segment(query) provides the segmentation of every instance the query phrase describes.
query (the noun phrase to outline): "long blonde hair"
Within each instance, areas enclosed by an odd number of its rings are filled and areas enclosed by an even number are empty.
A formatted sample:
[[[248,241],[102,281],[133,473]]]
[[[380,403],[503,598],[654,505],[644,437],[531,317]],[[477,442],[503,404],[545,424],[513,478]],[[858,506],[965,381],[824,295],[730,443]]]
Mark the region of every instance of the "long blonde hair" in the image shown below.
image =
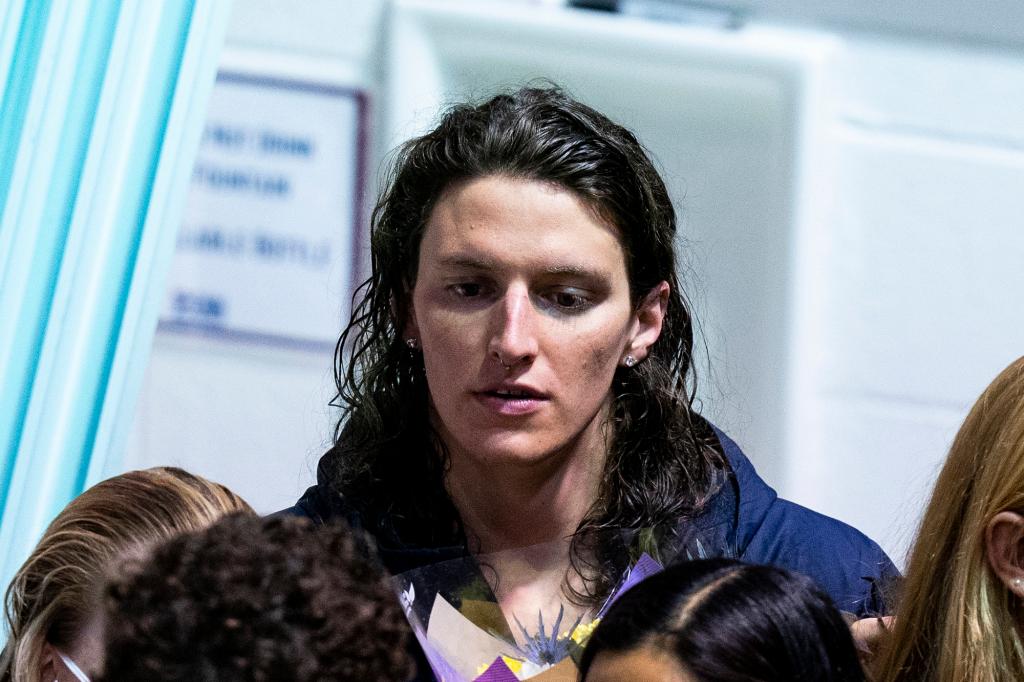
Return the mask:
[[[173,467],[128,472],[102,482],[83,492],[56,516],[5,592],[5,615],[9,638],[0,657],[0,682],[38,682],[45,642],[67,649],[97,604],[98,588],[104,572],[116,558],[128,552],[151,545],[181,533],[204,528],[226,514],[237,512],[254,513],[247,503],[225,487]]]
[[[1024,511],[1024,356],[1010,365],[990,384],[972,408],[955,439],[946,462],[938,478],[912,551],[893,629],[883,643],[874,665],[878,682],[987,682],[1024,679],[1024,648],[1018,628],[1019,601],[998,578],[987,561],[985,538],[987,525],[999,511]]]

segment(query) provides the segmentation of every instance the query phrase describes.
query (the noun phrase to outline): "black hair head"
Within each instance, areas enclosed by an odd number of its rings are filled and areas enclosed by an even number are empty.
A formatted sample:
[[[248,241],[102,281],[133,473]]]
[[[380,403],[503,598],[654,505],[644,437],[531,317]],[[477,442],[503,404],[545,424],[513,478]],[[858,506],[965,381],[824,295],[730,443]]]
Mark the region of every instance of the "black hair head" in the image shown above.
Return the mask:
[[[694,679],[703,682],[862,682],[865,678],[850,631],[831,599],[807,577],[777,567],[745,564],[729,559],[709,559],[672,566],[628,591],[612,606],[591,637],[579,665],[583,681],[599,655],[625,652],[646,646],[671,655]]]

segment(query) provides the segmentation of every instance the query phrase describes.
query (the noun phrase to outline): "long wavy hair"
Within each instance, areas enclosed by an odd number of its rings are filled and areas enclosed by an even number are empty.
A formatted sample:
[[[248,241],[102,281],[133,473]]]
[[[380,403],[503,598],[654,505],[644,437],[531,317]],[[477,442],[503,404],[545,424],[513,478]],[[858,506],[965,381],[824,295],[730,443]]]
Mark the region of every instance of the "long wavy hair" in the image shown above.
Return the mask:
[[[913,547],[897,607],[893,629],[884,640],[873,666],[878,682],[992,682],[1024,679],[1024,648],[1020,627],[1024,603],[1005,586],[988,563],[985,537],[988,524],[1001,511],[1024,513],[1024,356],[1002,371],[974,404],[954,440],[948,458],[939,475]]]
[[[105,571],[118,557],[137,548],[145,547],[188,531],[204,528],[223,516],[235,512],[254,513],[249,505],[227,488],[177,468],[158,468],[127,472],[96,484],[77,497],[55,517],[5,593],[5,611],[8,639],[0,657],[0,682],[39,682],[43,647],[47,642],[63,650],[70,650],[91,614],[100,609],[100,590]]]
[[[356,292],[351,319],[337,343],[335,373],[341,415],[335,431],[335,444],[321,462],[321,473],[347,504],[361,511],[370,532],[396,543],[434,545],[463,541],[460,521],[444,485],[448,454],[428,419],[428,391],[421,354],[410,353],[401,338],[417,273],[420,244],[431,212],[444,191],[455,183],[490,175],[551,183],[572,192],[618,230],[625,254],[631,296],[636,305],[663,280],[671,287],[662,333],[646,360],[632,369],[620,368],[613,380],[611,420],[614,434],[598,496],[574,536],[571,558],[582,577],[596,577],[595,598],[619,572],[622,563],[601,557],[601,530],[638,527],[666,533],[683,517],[699,508],[711,493],[716,470],[724,461],[711,428],[692,408],[694,385],[692,378],[693,323],[677,277],[675,212],[663,181],[641,144],[631,132],[554,87],[527,87],[477,103],[450,107],[433,130],[398,148],[371,218],[371,274]],[[579,562],[597,558],[589,569]]]

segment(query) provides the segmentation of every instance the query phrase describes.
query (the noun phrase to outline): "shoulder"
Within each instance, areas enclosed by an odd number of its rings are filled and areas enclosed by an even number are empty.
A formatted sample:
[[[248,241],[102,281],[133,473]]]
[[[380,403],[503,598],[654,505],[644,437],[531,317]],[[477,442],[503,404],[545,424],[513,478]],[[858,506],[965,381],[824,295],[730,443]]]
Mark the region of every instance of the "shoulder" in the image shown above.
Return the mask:
[[[322,525],[333,522],[343,521],[353,528],[362,528],[362,517],[357,511],[349,506],[341,495],[327,493],[322,483],[309,487],[294,505],[274,513],[272,516],[296,516],[310,519],[315,525]]]
[[[274,515],[288,515],[308,518],[317,526],[337,522],[344,522],[354,529],[365,530],[365,518],[357,499],[347,494],[343,494],[332,482],[336,479],[332,474],[334,467],[333,461],[339,456],[337,444],[322,455],[317,466],[316,483],[308,488],[292,507],[279,511]]]
[[[465,557],[468,551],[463,538],[449,543],[424,543],[401,537],[391,527],[385,528],[377,517],[360,509],[326,483],[322,482],[309,488],[293,506],[276,512],[273,516],[286,515],[308,518],[317,526],[336,523],[345,523],[371,546],[373,552],[390,574],[397,575],[424,567]]]
[[[850,525],[779,497],[775,491],[759,476],[751,463],[736,443],[716,429],[725,455],[734,473],[738,500],[736,512],[736,546],[740,558],[748,562],[773,564],[808,575],[827,591],[840,609],[861,615],[885,610],[883,595],[888,585],[898,579],[899,573],[885,552],[872,540]]]

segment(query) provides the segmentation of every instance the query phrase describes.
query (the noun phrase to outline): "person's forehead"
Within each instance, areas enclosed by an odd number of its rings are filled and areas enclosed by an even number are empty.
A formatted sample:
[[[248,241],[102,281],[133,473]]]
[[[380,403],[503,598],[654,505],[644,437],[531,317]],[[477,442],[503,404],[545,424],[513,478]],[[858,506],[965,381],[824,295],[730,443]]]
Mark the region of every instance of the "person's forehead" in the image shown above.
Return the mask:
[[[624,652],[603,651],[596,656],[586,678],[586,682],[624,682],[628,680],[656,680],[660,682],[696,682],[694,677],[671,655],[651,646],[641,646]]]
[[[522,194],[539,192],[553,197],[565,195],[581,203],[586,203],[586,199],[568,186],[557,181],[546,179],[507,174],[499,172],[490,172],[461,178],[448,183],[436,198],[435,204],[466,193],[472,191],[483,189],[498,189]]]
[[[618,231],[569,190],[544,182],[491,176],[464,183],[447,191],[431,212],[420,253],[437,266],[489,270],[518,265],[558,274],[583,274],[597,270],[620,270],[624,265],[625,256]]]

